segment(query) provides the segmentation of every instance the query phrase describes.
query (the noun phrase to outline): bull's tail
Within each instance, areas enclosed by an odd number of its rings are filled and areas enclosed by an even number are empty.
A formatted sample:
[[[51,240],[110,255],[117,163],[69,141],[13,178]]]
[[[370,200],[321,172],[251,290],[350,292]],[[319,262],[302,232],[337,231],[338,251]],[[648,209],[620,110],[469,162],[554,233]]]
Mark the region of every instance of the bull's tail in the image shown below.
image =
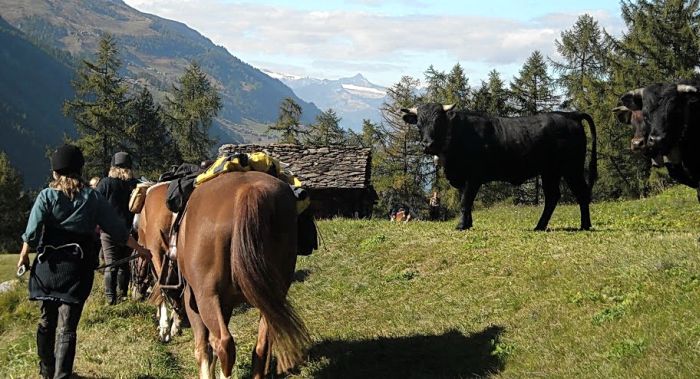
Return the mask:
[[[591,150],[591,155],[589,165],[589,176],[588,181],[589,189],[592,189],[593,186],[598,177],[597,162],[597,141],[596,130],[594,122],[592,118],[589,114],[585,113],[580,113],[581,119],[586,121],[589,126],[592,139]]]
[[[309,334],[302,321],[286,298],[289,281],[280,271],[281,262],[274,262],[274,253],[269,251],[274,237],[271,222],[273,218],[273,209],[275,202],[263,188],[252,186],[241,190],[236,201],[236,207],[231,245],[232,257],[232,273],[234,280],[240,287],[246,299],[261,312],[267,323],[272,348],[278,362],[278,372],[286,371],[302,361],[304,350],[310,341]]]

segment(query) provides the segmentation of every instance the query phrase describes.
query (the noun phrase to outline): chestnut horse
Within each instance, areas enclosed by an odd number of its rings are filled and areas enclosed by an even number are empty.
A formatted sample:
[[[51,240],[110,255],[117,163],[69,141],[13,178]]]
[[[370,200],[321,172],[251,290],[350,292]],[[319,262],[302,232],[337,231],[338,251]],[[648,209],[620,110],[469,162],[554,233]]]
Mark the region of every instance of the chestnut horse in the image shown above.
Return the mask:
[[[147,190],[144,206],[138,217],[137,226],[139,243],[149,249],[152,254],[151,263],[155,272],[153,274],[155,283],[149,301],[158,307],[157,317],[159,321],[159,337],[162,342],[169,342],[181,329],[181,318],[175,310],[168,310],[168,305],[157,283],[158,279],[168,247],[168,242],[173,214],[167,207],[165,202],[168,182],[162,182],[151,187]],[[142,271],[141,273],[151,275],[151,271]],[[138,279],[145,282],[145,278]],[[140,264],[140,258],[136,264]]]
[[[286,298],[292,280],[296,262],[297,234],[296,200],[288,185],[270,175],[259,172],[234,172],[221,175],[198,187],[191,195],[178,236],[178,266],[187,284],[185,292],[185,306],[195,338],[195,357],[199,365],[200,378],[213,378],[216,358],[220,359],[222,376],[227,378],[231,375],[236,356],[235,344],[228,326],[234,307],[245,302],[259,309],[261,314],[256,345],[253,352],[253,378],[260,378],[267,374],[274,348],[278,372],[287,371],[302,360],[304,348],[309,344],[310,337],[302,321]]]

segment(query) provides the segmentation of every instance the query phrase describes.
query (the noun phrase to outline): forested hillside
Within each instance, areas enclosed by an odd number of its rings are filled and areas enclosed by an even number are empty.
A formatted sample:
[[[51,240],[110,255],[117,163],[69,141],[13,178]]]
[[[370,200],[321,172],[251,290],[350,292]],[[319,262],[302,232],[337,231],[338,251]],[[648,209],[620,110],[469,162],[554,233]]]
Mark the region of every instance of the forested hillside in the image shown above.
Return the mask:
[[[48,160],[44,159],[47,148],[59,144],[64,135],[72,136],[76,133],[71,121],[62,114],[63,101],[73,95],[71,84],[74,74],[72,68],[54,56],[38,48],[20,31],[16,29],[0,18],[0,89],[0,148],[6,152],[15,167],[21,167],[26,185],[32,187],[41,186],[49,175]]]

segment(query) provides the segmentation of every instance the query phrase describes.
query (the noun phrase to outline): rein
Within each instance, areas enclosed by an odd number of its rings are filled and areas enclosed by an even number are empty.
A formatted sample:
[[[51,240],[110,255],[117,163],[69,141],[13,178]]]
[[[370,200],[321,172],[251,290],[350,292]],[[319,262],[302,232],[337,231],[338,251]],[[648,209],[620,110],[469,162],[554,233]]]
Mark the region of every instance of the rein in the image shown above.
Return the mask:
[[[138,254],[134,254],[124,258],[120,259],[109,264],[104,264],[94,269],[96,271],[112,267],[117,266],[130,261],[136,259],[140,257]]]

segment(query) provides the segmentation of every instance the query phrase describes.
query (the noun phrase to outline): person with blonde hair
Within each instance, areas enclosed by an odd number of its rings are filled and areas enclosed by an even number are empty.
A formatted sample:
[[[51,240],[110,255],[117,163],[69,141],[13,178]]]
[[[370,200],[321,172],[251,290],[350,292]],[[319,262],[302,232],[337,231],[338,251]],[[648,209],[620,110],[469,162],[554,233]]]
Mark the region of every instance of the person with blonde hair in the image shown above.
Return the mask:
[[[108,201],[119,216],[124,225],[131,230],[134,214],[129,211],[128,206],[130,194],[136,186],[137,182],[133,175],[132,168],[132,160],[129,154],[125,152],[117,152],[112,158],[108,176],[100,181],[96,188]],[[117,303],[118,299],[126,297],[128,290],[130,272],[128,262],[121,265],[108,267],[104,273],[105,293],[108,303],[112,305]],[[116,243],[109,233],[102,231],[100,237],[104,262],[108,265],[120,259],[128,257],[131,252],[129,248]]]
[[[90,179],[89,184],[90,188],[91,188],[95,189],[97,186],[100,180],[101,179],[97,176],[95,176]]]
[[[51,161],[53,181],[39,193],[30,213],[25,232],[22,236],[23,242],[17,267],[21,270],[29,267],[29,251],[34,248],[38,253],[31,265],[29,283],[29,299],[40,302],[40,320],[38,325],[36,342],[41,378],[68,378],[72,375],[77,341],[77,328],[84,304],[93,286],[94,270],[99,264],[93,241],[93,234],[97,225],[110,234],[116,243],[134,248],[143,258],[151,259],[150,252],[129,235],[128,231],[106,199],[83,182],[81,175],[84,159],[80,149],[72,145],[64,145],[52,153]]]

